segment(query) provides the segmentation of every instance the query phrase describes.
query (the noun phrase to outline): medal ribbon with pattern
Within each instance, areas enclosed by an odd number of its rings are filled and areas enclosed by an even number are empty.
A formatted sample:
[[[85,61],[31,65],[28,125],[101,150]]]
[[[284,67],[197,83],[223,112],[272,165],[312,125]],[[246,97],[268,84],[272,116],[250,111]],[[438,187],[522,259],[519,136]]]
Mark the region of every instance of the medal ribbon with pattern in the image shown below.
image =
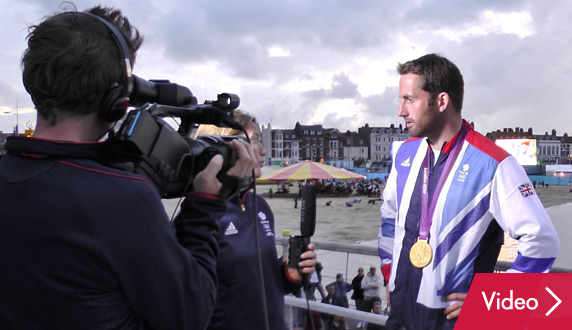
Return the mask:
[[[453,165],[461,150],[468,130],[463,123],[459,133],[450,152],[434,192],[433,193],[430,204],[428,203],[430,171],[430,158],[431,148],[427,147],[427,153],[423,165],[423,179],[421,193],[421,212],[419,232],[419,237],[415,244],[411,247],[410,254],[410,259],[413,265],[418,268],[422,268],[426,266],[431,262],[432,256],[432,249],[428,242],[429,231],[432,223],[432,219],[440,192],[451,170]]]

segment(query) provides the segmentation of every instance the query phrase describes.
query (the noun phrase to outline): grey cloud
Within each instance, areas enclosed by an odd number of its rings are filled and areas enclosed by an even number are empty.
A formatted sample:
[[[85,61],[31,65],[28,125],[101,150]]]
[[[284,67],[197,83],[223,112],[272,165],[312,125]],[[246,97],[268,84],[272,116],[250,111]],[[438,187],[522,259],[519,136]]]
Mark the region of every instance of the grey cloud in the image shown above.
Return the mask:
[[[334,76],[332,84],[331,97],[339,99],[345,99],[357,97],[360,97],[358,90],[358,85],[352,82],[348,76],[344,73],[342,73]]]

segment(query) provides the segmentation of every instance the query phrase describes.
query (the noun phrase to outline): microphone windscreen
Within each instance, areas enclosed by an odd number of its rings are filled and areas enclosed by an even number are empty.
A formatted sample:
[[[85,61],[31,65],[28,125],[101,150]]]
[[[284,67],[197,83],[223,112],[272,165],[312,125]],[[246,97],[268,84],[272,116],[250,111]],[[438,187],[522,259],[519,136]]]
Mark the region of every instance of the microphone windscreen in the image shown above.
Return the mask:
[[[315,230],[316,216],[316,199],[317,187],[313,184],[306,184],[302,189],[301,212],[301,222],[300,224],[301,236],[308,237],[313,236]]]

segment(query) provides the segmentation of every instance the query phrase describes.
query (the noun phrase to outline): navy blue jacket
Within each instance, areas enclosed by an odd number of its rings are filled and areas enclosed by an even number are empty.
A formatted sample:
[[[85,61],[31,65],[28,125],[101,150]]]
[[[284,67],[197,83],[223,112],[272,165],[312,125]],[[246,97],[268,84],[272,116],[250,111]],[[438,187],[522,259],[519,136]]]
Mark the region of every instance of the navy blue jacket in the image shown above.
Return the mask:
[[[285,263],[278,258],[276,248],[274,228],[274,215],[265,200],[260,196],[256,195],[256,216],[253,209],[254,194],[249,192],[227,202],[228,211],[219,221],[220,231],[218,237],[220,248],[217,270],[219,282],[216,307],[215,312],[208,329],[215,330],[264,329],[263,307],[262,297],[263,293],[266,300],[270,329],[275,330],[285,329],[284,302],[284,293],[291,293],[300,288],[302,284],[290,281],[286,275]],[[255,238],[255,225],[259,226],[258,231],[263,271],[264,293],[261,287],[261,275],[259,269]]]
[[[224,203],[217,199],[194,196],[184,201],[181,215],[175,220],[176,234],[169,222],[158,194],[152,184],[141,177],[101,165],[99,161],[105,158],[108,143],[63,143],[39,139],[14,137],[8,139],[5,146],[9,153],[0,160],[0,329],[204,329],[213,313],[216,293],[216,258],[218,253],[216,216],[225,211]]]

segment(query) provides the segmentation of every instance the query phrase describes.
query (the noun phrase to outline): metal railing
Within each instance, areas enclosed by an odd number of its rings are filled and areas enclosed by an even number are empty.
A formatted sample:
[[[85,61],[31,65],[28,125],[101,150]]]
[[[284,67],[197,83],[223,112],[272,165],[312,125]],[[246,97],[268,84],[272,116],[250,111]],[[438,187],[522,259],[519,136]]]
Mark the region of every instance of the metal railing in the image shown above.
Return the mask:
[[[287,307],[293,307],[307,309],[309,304],[311,310],[317,311],[323,313],[341,316],[349,320],[363,321],[376,324],[385,325],[388,316],[361,311],[354,309],[325,304],[313,301],[308,302],[304,299],[291,296],[285,296],[285,303]],[[348,271],[349,258],[350,254],[354,254],[372,256],[378,256],[377,248],[375,247],[356,244],[352,244],[313,240],[312,243],[315,245],[316,249],[323,250],[346,253],[346,275]],[[282,246],[285,252],[288,242],[288,236],[280,237],[276,236],[276,244]]]
[[[285,302],[287,306],[292,307],[307,309],[309,303],[310,309],[323,313],[339,315],[348,319],[364,321],[377,324],[385,325],[387,320],[387,316],[360,311],[358,310],[325,304],[312,301],[307,302],[305,299],[298,298],[291,296],[285,296]],[[346,275],[348,272],[347,267],[350,254],[354,254],[372,256],[378,256],[378,251],[377,247],[371,246],[323,241],[318,241],[314,240],[312,242],[318,250],[325,250],[346,253]],[[503,272],[507,270],[512,266],[512,262],[497,261],[495,268],[495,272]],[[281,245],[285,252],[288,242],[288,236],[278,237],[277,235],[276,240],[277,245]],[[549,273],[572,273],[572,269],[559,267],[552,267]]]

